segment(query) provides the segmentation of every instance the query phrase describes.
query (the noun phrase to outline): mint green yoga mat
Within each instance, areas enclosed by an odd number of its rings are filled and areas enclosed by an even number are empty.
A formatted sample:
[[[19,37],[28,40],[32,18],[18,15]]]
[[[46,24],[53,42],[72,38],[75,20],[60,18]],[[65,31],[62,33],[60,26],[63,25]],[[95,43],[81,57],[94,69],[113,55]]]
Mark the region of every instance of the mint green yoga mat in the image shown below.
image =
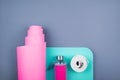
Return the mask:
[[[49,66],[53,63],[56,62],[56,56],[64,56],[64,60],[67,66],[67,80],[93,80],[93,55],[92,51],[88,48],[82,47],[47,47],[46,56],[46,69],[47,67],[46,72],[47,70],[46,76],[46,80],[55,80],[54,75],[54,69],[52,69],[48,70]],[[87,69],[83,72],[77,72],[73,71],[70,65],[70,62],[73,56],[77,55],[79,55],[77,54],[82,55],[86,57],[88,61],[88,65]]]

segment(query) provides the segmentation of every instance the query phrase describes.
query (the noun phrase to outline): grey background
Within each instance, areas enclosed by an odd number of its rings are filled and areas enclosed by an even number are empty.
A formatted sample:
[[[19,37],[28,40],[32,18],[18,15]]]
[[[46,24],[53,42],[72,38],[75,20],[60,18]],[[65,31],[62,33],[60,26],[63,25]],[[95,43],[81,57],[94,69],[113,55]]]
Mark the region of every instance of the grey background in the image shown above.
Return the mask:
[[[57,46],[78,47],[87,47],[91,49],[94,53],[95,70],[94,72],[95,80],[120,80],[120,27],[120,0],[100,0],[96,1],[90,0],[0,0],[0,80],[17,80],[17,75],[16,54],[16,46],[23,45],[24,43],[24,37],[26,36],[26,32],[29,26],[33,24],[39,25],[43,25],[45,32],[46,36],[47,46]]]

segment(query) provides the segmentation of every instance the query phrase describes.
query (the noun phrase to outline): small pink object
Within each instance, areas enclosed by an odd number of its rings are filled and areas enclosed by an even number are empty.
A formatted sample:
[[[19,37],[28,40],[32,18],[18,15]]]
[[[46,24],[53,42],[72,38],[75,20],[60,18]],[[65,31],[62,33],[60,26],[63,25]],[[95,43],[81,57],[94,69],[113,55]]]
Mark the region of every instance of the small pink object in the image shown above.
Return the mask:
[[[41,26],[30,26],[30,28],[29,28],[27,37],[25,37],[25,45],[23,46],[18,46],[17,49],[17,58],[18,74],[18,80],[46,80],[46,42],[44,41],[44,37],[43,30]]]
[[[55,80],[66,80],[66,64],[64,62],[64,57],[62,56],[57,56],[57,63],[54,64],[55,68]]]
[[[55,80],[66,80],[66,64],[55,64]]]

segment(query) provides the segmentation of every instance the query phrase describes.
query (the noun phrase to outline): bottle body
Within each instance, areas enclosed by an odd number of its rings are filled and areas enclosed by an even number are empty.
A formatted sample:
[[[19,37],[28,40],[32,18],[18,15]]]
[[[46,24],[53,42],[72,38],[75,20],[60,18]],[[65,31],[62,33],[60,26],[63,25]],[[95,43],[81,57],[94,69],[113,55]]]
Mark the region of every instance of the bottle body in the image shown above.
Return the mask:
[[[66,80],[66,64],[55,64],[55,80]]]
[[[66,80],[66,64],[64,62],[64,57],[62,56],[57,56],[56,59],[57,57],[57,61],[54,65],[55,73],[55,80]]]

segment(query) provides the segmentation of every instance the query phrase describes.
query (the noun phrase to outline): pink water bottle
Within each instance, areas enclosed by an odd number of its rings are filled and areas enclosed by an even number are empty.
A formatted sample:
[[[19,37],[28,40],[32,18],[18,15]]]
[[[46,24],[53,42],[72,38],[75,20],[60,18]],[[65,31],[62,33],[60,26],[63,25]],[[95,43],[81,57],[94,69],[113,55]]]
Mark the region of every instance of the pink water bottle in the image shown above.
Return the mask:
[[[63,56],[57,56],[57,61],[59,62],[55,63],[54,68],[55,66],[55,80],[66,80],[66,65],[63,61]]]
[[[17,59],[18,75],[18,80],[46,80],[46,43],[44,39],[44,37],[43,30],[41,26],[30,26],[29,31],[28,29],[27,36],[25,38],[25,45],[23,46],[18,46],[17,49]]]

